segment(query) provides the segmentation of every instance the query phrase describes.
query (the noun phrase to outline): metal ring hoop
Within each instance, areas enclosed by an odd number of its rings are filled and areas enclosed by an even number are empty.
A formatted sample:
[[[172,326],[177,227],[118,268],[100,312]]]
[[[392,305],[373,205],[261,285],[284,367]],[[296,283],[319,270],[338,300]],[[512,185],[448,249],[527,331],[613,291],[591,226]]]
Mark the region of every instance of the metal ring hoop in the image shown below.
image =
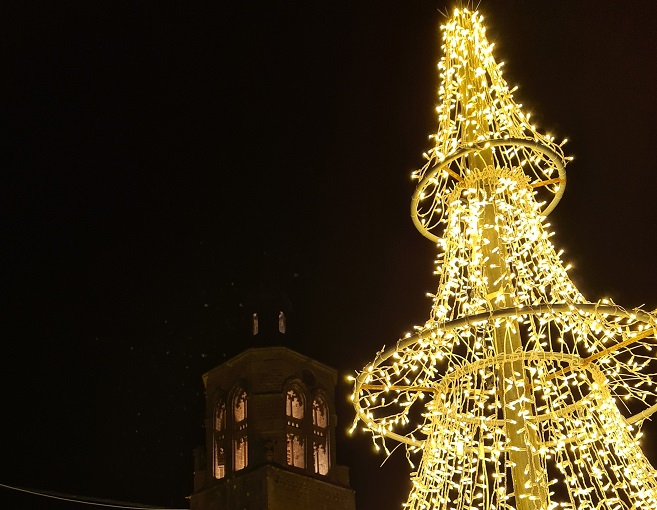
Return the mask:
[[[552,200],[542,212],[546,216],[554,209],[562,197],[565,190],[566,180],[565,164],[562,156],[548,146],[534,140],[518,138],[510,138],[506,139],[494,139],[473,143],[467,147],[457,151],[434,167],[418,184],[411,200],[411,217],[414,224],[423,236],[434,242],[438,241],[439,237],[432,233],[424,226],[419,218],[418,208],[422,191],[426,188],[432,178],[456,160],[471,153],[481,151],[490,147],[507,146],[520,146],[533,149],[545,155],[554,165],[558,172],[558,177],[560,181],[560,185]]]
[[[640,310],[628,311],[616,305],[592,303],[556,303],[543,305],[520,307],[511,307],[478,314],[461,318],[447,323],[440,327],[441,331],[446,332],[472,325],[481,325],[498,318],[518,317],[545,314],[576,314],[581,312],[614,316],[622,318],[633,318],[649,326],[654,328],[654,318],[647,312]],[[435,328],[421,330],[415,334],[401,340],[378,355],[372,363],[355,378],[354,397],[353,404],[359,419],[375,430],[379,428],[374,421],[360,405],[358,397],[363,390],[363,386],[370,373],[398,351],[407,347],[418,341],[430,339]],[[391,431],[382,430],[381,434],[392,439],[417,447],[421,446],[422,442]],[[632,424],[648,417],[657,410],[657,403],[647,409],[627,418],[626,423]],[[436,390],[441,387],[445,378],[436,383]],[[548,353],[544,356],[554,358],[558,353]]]
[[[436,389],[437,394],[448,393],[450,385],[455,384],[456,387],[460,378],[468,374],[472,374],[487,366],[492,366],[504,363],[520,361],[545,360],[568,363],[573,369],[583,371],[587,370],[591,373],[593,383],[598,383],[603,388],[604,375],[595,364],[582,363],[582,358],[573,354],[529,351],[498,355],[478,360],[461,367],[442,379]],[[432,409],[455,424],[465,422],[481,426],[492,427],[504,427],[505,420],[493,417],[473,417],[455,413],[448,416],[450,409],[445,406],[442,399],[434,399],[438,407]],[[589,395],[562,408],[534,416],[527,416],[527,420],[536,423],[543,422],[570,414],[594,404],[598,397],[609,397],[608,393],[603,390],[603,394],[593,398]],[[540,445],[554,446],[559,443],[554,440],[550,442],[541,442]],[[419,446],[421,442],[412,438],[410,442],[413,446]],[[568,445],[573,439],[564,438],[559,440]],[[479,446],[487,451],[492,451],[492,447]],[[476,452],[478,448],[469,448]]]

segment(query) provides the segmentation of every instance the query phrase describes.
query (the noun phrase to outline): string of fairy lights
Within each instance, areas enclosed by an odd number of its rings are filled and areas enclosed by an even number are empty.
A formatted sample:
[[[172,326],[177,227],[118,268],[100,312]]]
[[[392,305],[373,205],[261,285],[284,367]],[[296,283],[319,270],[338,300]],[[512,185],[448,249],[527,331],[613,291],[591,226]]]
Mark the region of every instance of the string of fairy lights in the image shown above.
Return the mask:
[[[412,469],[412,488],[405,506],[409,509],[612,509],[657,508],[657,474],[640,449],[642,421],[657,409],[655,344],[656,316],[643,310],[625,310],[609,300],[588,301],[568,277],[568,267],[552,243],[547,214],[554,208],[565,188],[565,166],[569,159],[552,136],[537,132],[501,75],[502,65],[495,62],[480,14],[461,8],[443,27],[438,114],[439,127],[424,167],[413,174],[419,183],[412,200],[411,217],[422,234],[437,244],[436,270],[439,280],[428,321],[392,347],[382,352],[356,376],[352,399],[357,413],[352,431],[360,420],[371,433],[376,448],[391,453],[390,441],[404,442]]]

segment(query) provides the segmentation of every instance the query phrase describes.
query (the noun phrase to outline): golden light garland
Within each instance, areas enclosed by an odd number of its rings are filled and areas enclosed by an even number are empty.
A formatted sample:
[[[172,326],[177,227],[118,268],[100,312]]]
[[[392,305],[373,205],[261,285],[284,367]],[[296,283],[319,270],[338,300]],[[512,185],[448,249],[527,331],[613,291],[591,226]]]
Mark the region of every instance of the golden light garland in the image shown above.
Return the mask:
[[[567,269],[551,242],[547,217],[565,190],[567,158],[552,136],[538,132],[516,102],[495,61],[479,14],[461,8],[444,27],[438,112],[439,127],[424,167],[413,175],[419,182],[412,200],[411,217],[421,233],[439,246],[435,272],[440,278],[429,320],[411,335],[381,353],[357,375],[352,399],[356,410],[355,428],[360,419],[372,434],[375,446],[390,454],[389,440],[405,443],[411,464],[419,456],[406,506],[408,510],[532,509],[657,509],[657,474],[640,449],[641,422],[657,409],[655,344],[656,316],[642,310],[626,310],[607,300],[587,301],[568,277]]]

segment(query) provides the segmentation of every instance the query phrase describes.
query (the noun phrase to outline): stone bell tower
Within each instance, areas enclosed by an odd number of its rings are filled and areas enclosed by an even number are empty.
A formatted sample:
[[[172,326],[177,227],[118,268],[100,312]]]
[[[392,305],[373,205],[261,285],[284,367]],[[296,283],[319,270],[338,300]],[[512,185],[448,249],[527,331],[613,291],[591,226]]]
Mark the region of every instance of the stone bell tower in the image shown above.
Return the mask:
[[[354,490],[349,487],[348,468],[336,465],[335,432],[337,420],[334,397],[337,375],[335,370],[285,347],[250,348],[206,373],[203,377],[206,395],[205,427],[206,431],[206,447],[197,450],[191,510],[355,510]]]

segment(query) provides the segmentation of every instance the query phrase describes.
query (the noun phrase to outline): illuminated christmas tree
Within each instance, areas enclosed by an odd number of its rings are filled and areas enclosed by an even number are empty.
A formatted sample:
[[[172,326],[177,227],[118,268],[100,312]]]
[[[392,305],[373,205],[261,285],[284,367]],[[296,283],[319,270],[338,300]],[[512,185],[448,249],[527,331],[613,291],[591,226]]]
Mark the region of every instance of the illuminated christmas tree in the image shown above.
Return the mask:
[[[479,13],[461,9],[444,25],[438,112],[439,127],[423,168],[413,174],[419,182],[412,200],[412,220],[422,234],[439,245],[436,272],[440,279],[429,320],[408,337],[382,352],[356,376],[353,399],[358,419],[371,431],[376,447],[390,452],[390,441],[405,443],[410,462],[420,461],[414,468],[406,509],[634,509],[657,508],[657,474],[640,449],[641,423],[657,409],[657,393],[653,380],[657,367],[653,354],[657,317],[642,310],[625,310],[609,300],[589,301],[577,290],[552,242],[547,217],[560,200],[566,185],[564,143],[536,130],[502,77],[501,64],[496,63]]]

